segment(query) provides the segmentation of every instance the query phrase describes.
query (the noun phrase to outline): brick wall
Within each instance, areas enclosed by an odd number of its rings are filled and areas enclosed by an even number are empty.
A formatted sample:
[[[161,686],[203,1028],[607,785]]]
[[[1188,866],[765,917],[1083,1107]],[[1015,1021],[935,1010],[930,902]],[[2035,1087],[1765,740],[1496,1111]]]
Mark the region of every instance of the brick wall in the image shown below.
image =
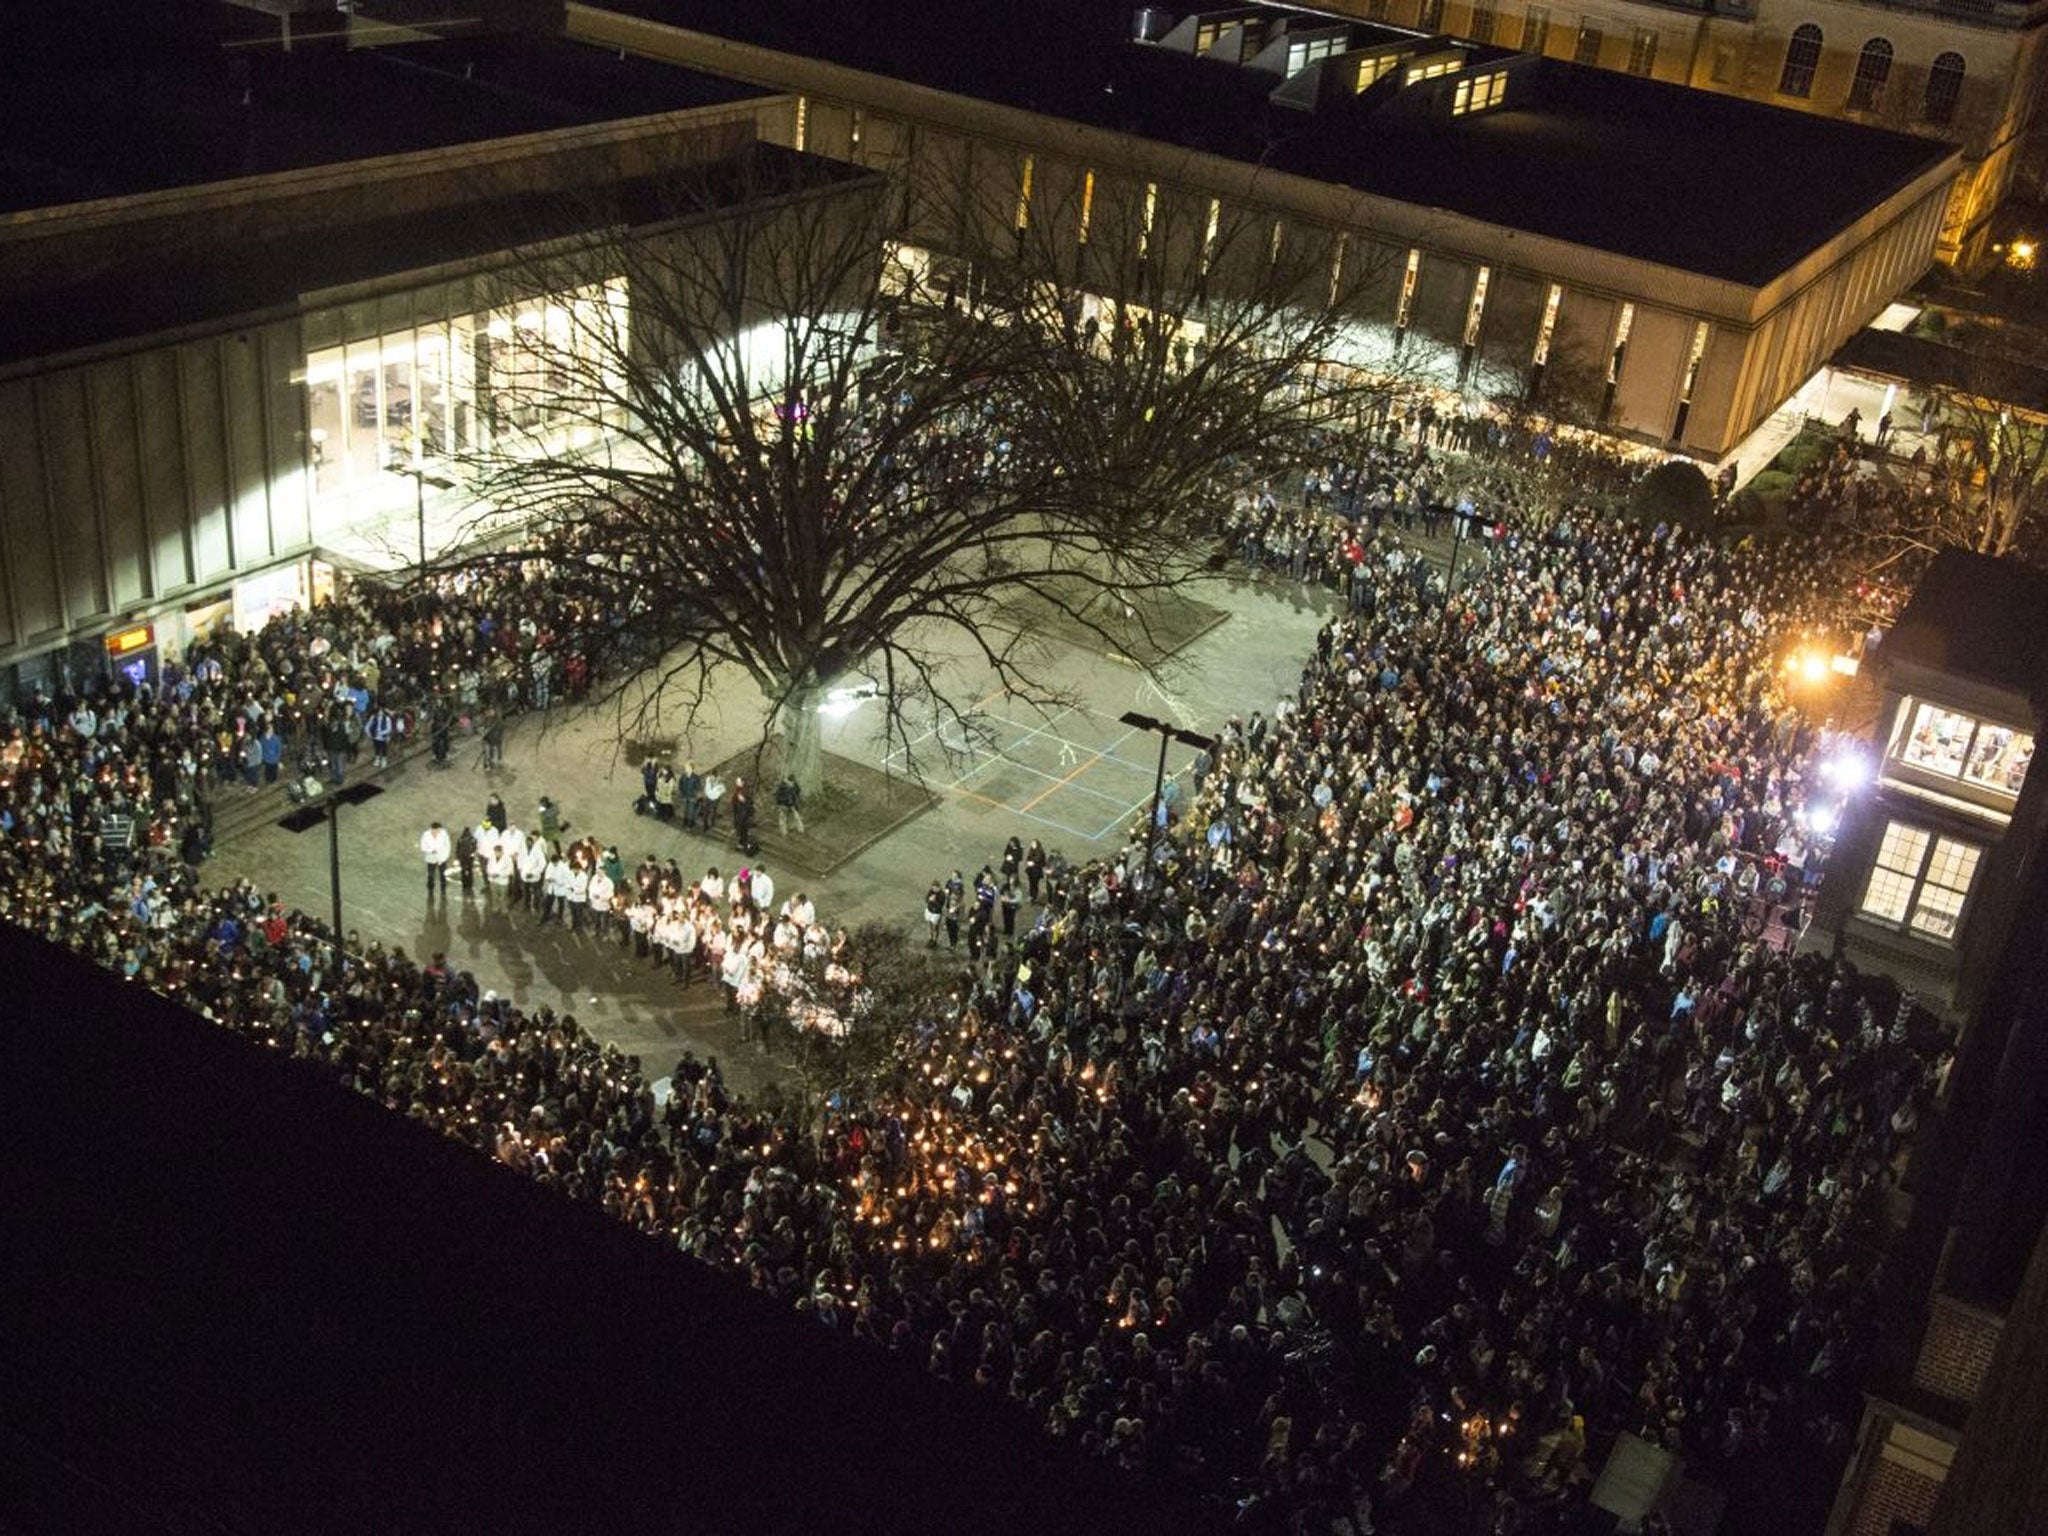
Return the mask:
[[[2000,1335],[2001,1320],[1994,1315],[1939,1294],[1935,1297],[1913,1376],[1915,1384],[1950,1401],[1966,1405],[1974,1400],[1989,1367]]]

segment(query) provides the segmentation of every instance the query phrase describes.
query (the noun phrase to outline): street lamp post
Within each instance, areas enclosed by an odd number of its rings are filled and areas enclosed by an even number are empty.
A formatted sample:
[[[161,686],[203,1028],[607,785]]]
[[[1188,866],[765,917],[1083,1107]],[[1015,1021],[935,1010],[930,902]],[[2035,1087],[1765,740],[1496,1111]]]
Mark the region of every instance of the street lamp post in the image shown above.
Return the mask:
[[[1127,712],[1120,717],[1120,722],[1135,729],[1159,734],[1160,746],[1145,843],[1145,867],[1148,883],[1152,876],[1157,833],[1161,815],[1168,748],[1172,741],[1177,740],[1198,750],[1207,750],[1213,745],[1212,739],[1180,728],[1171,723],[1135,712]]]
[[[329,892],[332,926],[336,944],[340,943],[344,932],[339,825],[339,812],[343,804],[360,804],[382,793],[382,786],[367,782],[343,787],[326,786],[317,796],[309,794],[307,804],[280,819],[279,825],[292,832],[304,832],[325,821],[328,831]]]
[[[415,486],[418,567],[422,573],[426,570],[428,562],[427,530],[424,491],[430,485],[439,490],[453,489],[456,482],[448,477],[435,473],[418,463],[392,463],[386,467],[393,473],[413,479]]]

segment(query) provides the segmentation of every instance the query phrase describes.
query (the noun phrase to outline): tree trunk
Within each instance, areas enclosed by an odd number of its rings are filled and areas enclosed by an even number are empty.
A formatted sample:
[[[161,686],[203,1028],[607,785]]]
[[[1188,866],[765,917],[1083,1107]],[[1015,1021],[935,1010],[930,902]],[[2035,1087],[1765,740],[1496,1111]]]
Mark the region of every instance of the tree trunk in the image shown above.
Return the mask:
[[[796,777],[807,805],[814,801],[822,781],[822,717],[818,707],[824,692],[815,682],[796,684],[784,692],[775,718],[774,729],[781,742],[781,771]],[[764,797],[772,802],[772,794]]]

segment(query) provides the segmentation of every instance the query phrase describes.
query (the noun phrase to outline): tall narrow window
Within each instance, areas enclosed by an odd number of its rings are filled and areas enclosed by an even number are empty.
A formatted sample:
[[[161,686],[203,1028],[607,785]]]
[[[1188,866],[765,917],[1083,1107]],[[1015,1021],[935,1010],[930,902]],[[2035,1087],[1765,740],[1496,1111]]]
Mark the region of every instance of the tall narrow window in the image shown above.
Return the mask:
[[[805,151],[807,144],[808,120],[808,99],[800,95],[795,101],[792,134],[792,148],[799,152]]]
[[[1582,18],[1575,42],[1573,57],[1575,63],[1598,66],[1603,39],[1602,30],[1589,18]]]
[[[1497,12],[1492,0],[1475,0],[1471,12],[1468,34],[1475,43],[1490,44],[1494,39],[1497,23]]]
[[[1849,110],[1868,111],[1876,105],[1891,70],[1894,55],[1892,46],[1885,38],[1872,38],[1866,42],[1860,53],[1847,100]]]
[[[1620,308],[1606,382],[1611,386],[1617,383],[1624,359],[1634,317],[1634,304],[1625,301]]]
[[[1334,242],[1327,302],[1330,307],[1335,307],[1338,302],[1342,284],[1344,264],[1348,245],[1348,235],[1340,232]]]
[[[1521,51],[1533,55],[1542,55],[1545,51],[1551,18],[1549,8],[1532,6],[1528,9],[1525,17],[1520,47]]]
[[[1539,368],[1547,363],[1561,305],[1562,285],[1552,284],[1549,288],[1537,335],[1532,361]]]
[[[1144,190],[1139,249],[1140,260],[1149,258],[1156,219],[1158,190],[1156,182],[1147,182]]]
[[[1443,22],[1444,0],[1421,0],[1417,25],[1419,30],[1432,33],[1441,31]]]
[[[1421,253],[1418,248],[1412,248],[1408,253],[1400,290],[1395,325],[1397,336],[1406,332],[1411,321],[1415,294],[1418,282]]]
[[[1015,214],[1015,228],[1020,233],[1027,231],[1030,225],[1035,165],[1035,156],[1027,154],[1023,157]]]
[[[1960,96],[1965,74],[1965,62],[1958,52],[1944,52],[1936,58],[1930,68],[1925,88],[1922,114],[1924,121],[1933,126],[1948,126],[1953,119]]]
[[[1095,190],[1095,174],[1091,169],[1084,173],[1077,231],[1077,244],[1086,245],[1090,238],[1092,219],[1092,208]]]
[[[1803,98],[1810,95],[1816,70],[1822,54],[1823,32],[1817,25],[1803,24],[1794,30],[1788,43],[1778,89],[1781,94]]]
[[[1708,322],[1698,321],[1695,327],[1679,394],[1679,403],[1670,436],[1674,442],[1682,439],[1709,334]]]
[[[1206,275],[1213,260],[1220,227],[1220,199],[1212,198],[1207,215],[1202,249],[1201,272]]]
[[[857,156],[863,144],[863,119],[860,109],[855,108],[850,111],[849,139],[852,151]]]
[[[1283,242],[1283,223],[1276,218],[1271,229],[1269,244],[1269,265],[1277,266],[1280,259]]]
[[[1647,77],[1653,74],[1658,40],[1658,33],[1652,28],[1636,27],[1633,33],[1630,56],[1627,68],[1629,73],[1639,76]]]
[[[1478,270],[1470,300],[1463,335],[1463,345],[1469,348],[1476,345],[1479,336],[1490,278],[1490,268],[1482,265]]]

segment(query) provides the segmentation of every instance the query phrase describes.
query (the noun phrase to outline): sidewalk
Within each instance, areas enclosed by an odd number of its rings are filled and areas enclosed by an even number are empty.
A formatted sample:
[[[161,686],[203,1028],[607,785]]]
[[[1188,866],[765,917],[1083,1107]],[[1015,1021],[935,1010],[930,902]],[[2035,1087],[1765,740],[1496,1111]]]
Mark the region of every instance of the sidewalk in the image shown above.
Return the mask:
[[[775,1072],[776,1062],[740,1040],[716,990],[702,981],[686,995],[653,966],[519,914],[493,912],[455,892],[429,912],[417,847],[420,830],[432,819],[453,827],[480,817],[493,788],[503,794],[514,820],[531,826],[541,794],[556,798],[573,828],[615,843],[630,866],[649,853],[675,860],[692,878],[712,863],[729,872],[746,861],[732,846],[729,823],[710,836],[633,815],[640,774],[624,753],[615,709],[591,707],[512,721],[503,766],[485,771],[474,743],[458,742],[448,768],[436,771],[424,753],[397,764],[381,779],[387,793],[340,813],[344,922],[363,936],[423,959],[439,952],[521,1007],[550,1006],[645,1060],[652,1076],[665,1075],[682,1049],[717,1054],[733,1082],[754,1088]],[[804,890],[834,926],[879,921],[914,925],[929,880],[996,860],[1012,833],[1077,858],[1120,846],[1131,818],[1117,810],[1148,798],[1153,748],[1144,748],[1142,774],[1119,765],[1119,755],[1074,732],[1087,751],[1073,767],[1051,769],[1054,786],[1117,785],[1101,795],[1100,835],[1086,840],[1015,811],[991,786],[994,774],[1038,775],[1001,754],[978,757],[965,774],[934,752],[924,764],[940,803],[818,879],[775,866],[773,804],[763,805],[757,825],[780,897]],[[1333,593],[1233,572],[1199,591],[1226,616],[1169,663],[1163,692],[1124,662],[1047,639],[1049,672],[1073,697],[1072,716],[1114,733],[1119,715],[1136,708],[1204,731],[1292,694],[1316,629],[1337,601]],[[328,911],[328,840],[323,828],[295,835],[276,824],[285,809],[278,791],[254,797],[275,810],[246,832],[221,840],[205,877],[217,883],[244,876],[291,904],[319,914]],[[735,677],[680,739],[678,750],[702,764],[718,762],[758,741],[761,707],[752,685]],[[827,723],[826,749],[875,764],[881,759],[872,709]],[[1001,710],[1000,691],[963,649],[954,648],[960,682]],[[1038,716],[1018,706],[1015,734],[1025,755],[1059,738],[1029,726]],[[1187,753],[1177,748],[1171,771],[1183,769]],[[1120,754],[1139,761],[1140,739]]]

